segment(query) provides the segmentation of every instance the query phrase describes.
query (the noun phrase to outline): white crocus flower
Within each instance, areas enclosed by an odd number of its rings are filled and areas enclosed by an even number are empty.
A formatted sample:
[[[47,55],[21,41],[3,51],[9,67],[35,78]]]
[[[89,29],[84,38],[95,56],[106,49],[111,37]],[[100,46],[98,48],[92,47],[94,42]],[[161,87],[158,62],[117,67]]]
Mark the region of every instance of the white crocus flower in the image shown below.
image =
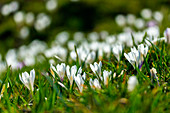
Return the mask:
[[[120,55],[121,55],[123,50],[123,46],[121,45],[114,45],[112,51],[115,56],[116,57],[119,62],[120,60]]]
[[[138,86],[138,81],[136,77],[137,76],[133,76],[129,77],[129,79],[127,83],[128,83],[128,90],[129,92],[133,91],[136,86],[137,84]]]
[[[107,85],[108,85],[109,81],[109,76],[111,75],[112,71],[109,72],[109,71],[104,70],[103,72],[104,84]]]
[[[102,79],[101,75],[101,71],[102,63],[100,60],[99,65],[96,61],[93,66],[91,63],[90,66],[90,67],[94,74],[97,75]]]
[[[164,33],[164,35],[168,44],[170,44],[170,28],[167,28]]]
[[[102,49],[103,47],[103,51],[108,59],[109,55],[110,57],[111,50],[111,46],[109,44],[103,43],[102,47],[103,45]]]
[[[92,52],[88,54],[86,61],[88,63],[93,63],[94,59],[95,61],[96,54],[93,50]]]
[[[91,87],[91,88],[96,89],[94,88],[101,89],[101,86],[98,79],[96,77],[93,82],[92,78],[91,77],[89,83]]]
[[[140,45],[138,45],[138,51],[135,47],[131,48],[131,52],[127,53],[129,54],[124,53],[124,55],[126,58],[133,66],[135,69],[135,66],[139,68],[140,70],[142,66],[144,61],[144,57],[146,57],[148,50],[148,46],[144,47],[144,45],[142,44]]]
[[[77,66],[75,65],[71,67],[71,69],[70,71],[70,67],[71,66],[67,65],[66,70],[67,76],[70,82],[70,86],[72,86],[74,78],[77,72]]]
[[[51,63],[51,68],[57,73],[61,80],[62,82],[63,80],[65,75],[66,67],[65,63],[60,63],[62,64],[58,64],[56,67],[56,69]]]
[[[100,47],[98,50],[98,59],[101,60],[103,59],[103,51]]]
[[[81,93],[82,93],[84,84],[85,76],[86,76],[85,71],[82,77],[80,73],[76,74],[78,75],[74,77],[74,79]],[[80,68],[81,68],[81,67],[80,66]]]
[[[19,77],[21,81],[29,90],[34,91],[34,87],[33,86],[35,78],[35,70],[34,69],[30,71],[30,75],[29,76],[28,72],[26,72],[22,73],[22,77],[19,73]]]
[[[124,55],[129,62],[131,63],[134,68],[135,68],[136,57],[134,53],[132,52],[127,53],[129,54],[124,53]]]
[[[144,47],[144,44],[140,44],[139,46],[138,44],[138,49],[143,56],[146,57],[148,50],[148,46]]]
[[[148,50],[148,46],[146,46],[145,48],[143,44],[139,44],[141,45],[138,45],[138,50],[140,53],[140,59],[139,64],[139,68],[140,70],[142,66],[144,61],[144,57],[146,57]]]
[[[156,78],[158,84],[160,87],[158,78],[156,74],[157,74],[157,72],[155,68],[151,68],[153,69],[150,69],[151,79],[152,84],[153,82],[153,77]]]

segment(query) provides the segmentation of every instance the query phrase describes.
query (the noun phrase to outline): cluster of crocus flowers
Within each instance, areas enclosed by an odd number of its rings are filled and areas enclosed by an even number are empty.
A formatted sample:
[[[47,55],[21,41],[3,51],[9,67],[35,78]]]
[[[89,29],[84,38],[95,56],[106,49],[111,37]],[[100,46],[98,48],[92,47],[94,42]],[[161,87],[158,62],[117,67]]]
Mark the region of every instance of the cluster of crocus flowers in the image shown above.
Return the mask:
[[[89,83],[91,87],[91,88],[96,89],[101,89],[101,86],[99,81],[96,77],[93,81],[91,77]]]
[[[30,76],[28,72],[25,72],[21,74],[23,75],[19,75],[19,77],[21,81],[29,90],[33,92],[34,91],[34,87],[33,84],[34,86],[35,74],[35,70],[34,69],[30,71]]]
[[[102,66],[102,62],[100,61],[99,63],[95,62],[94,65],[90,64],[90,67],[93,72],[93,73],[98,77],[94,79],[94,82],[91,78],[90,81],[90,85],[92,88],[96,88],[100,89],[101,85],[100,85],[99,81],[103,81],[104,85],[106,85],[107,86],[109,82],[110,76],[112,73],[112,71],[108,71],[104,70],[103,73],[103,77],[102,74],[101,68]]]
[[[73,50],[72,52],[71,50],[70,56],[75,62],[77,59],[77,57],[80,64],[82,64],[80,63],[85,61],[85,63],[89,63],[88,64],[93,62],[94,61],[96,57],[96,53],[93,51],[91,51],[91,53],[89,48],[80,46],[81,47],[77,48],[77,51]]]
[[[138,45],[138,51],[135,47],[131,48],[131,52],[127,53],[129,54],[124,53],[125,58],[131,63],[134,68],[137,67],[138,67],[140,70],[142,66],[144,61],[144,57],[146,57],[148,51],[148,47],[146,44],[145,48],[143,44],[139,44],[141,45]]]

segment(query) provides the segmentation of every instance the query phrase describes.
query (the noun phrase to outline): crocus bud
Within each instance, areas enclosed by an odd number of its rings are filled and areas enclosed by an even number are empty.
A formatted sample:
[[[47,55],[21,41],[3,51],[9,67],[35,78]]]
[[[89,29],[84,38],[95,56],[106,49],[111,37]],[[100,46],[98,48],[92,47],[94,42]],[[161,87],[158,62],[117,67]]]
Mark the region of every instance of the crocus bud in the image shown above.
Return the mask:
[[[150,69],[150,73],[152,78],[151,79],[152,84],[153,82],[153,78],[156,78],[158,85],[160,86],[158,78],[156,74],[157,74],[157,72],[155,68],[151,68],[153,69]]]

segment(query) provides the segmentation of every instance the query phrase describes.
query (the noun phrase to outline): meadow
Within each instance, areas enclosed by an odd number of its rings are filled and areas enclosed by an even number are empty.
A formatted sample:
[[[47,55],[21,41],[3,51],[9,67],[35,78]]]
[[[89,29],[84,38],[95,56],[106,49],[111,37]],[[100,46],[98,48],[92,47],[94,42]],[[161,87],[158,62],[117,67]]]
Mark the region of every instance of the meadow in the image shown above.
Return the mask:
[[[168,49],[170,46],[170,28],[169,24],[170,16],[168,12],[164,9],[160,11],[147,8],[141,9],[141,11],[135,15],[131,13],[123,14],[116,14],[115,18],[113,19],[114,23],[108,22],[111,26],[105,29],[108,24],[105,27],[99,26],[90,31],[83,31],[83,29],[68,31],[63,28],[55,28],[54,25],[56,21],[51,15],[53,15],[57,9],[57,4],[56,0],[48,0],[46,3],[46,9],[48,13],[44,12],[39,12],[41,8],[32,12],[21,11],[20,6],[21,2],[16,1],[7,3],[1,9],[1,16],[4,20],[4,24],[0,24],[0,36],[7,36],[15,38],[4,39],[0,41],[1,52],[0,55],[0,112],[58,112],[91,112],[142,113],[146,112],[153,113],[170,113],[170,50]],[[83,25],[76,23],[77,21],[72,18],[70,28]],[[47,41],[41,40],[45,36]],[[89,0],[87,4],[93,4]],[[10,44],[6,47],[2,47],[8,44]],[[6,30],[2,30],[3,26]]]

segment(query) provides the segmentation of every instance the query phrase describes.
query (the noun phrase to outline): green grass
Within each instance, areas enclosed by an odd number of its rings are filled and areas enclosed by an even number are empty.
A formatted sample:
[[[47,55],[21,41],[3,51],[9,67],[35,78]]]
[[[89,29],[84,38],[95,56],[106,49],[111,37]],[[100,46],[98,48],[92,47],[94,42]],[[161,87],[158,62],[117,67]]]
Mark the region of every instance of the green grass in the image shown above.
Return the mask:
[[[86,79],[83,91],[84,92],[80,93],[77,86],[74,82],[72,87],[70,89],[69,81],[66,75],[64,78],[63,84],[68,88],[68,90],[64,89],[58,84],[59,78],[55,72],[55,78],[54,80],[50,72],[50,64],[46,61],[37,64],[32,67],[24,67],[20,70],[11,70],[11,67],[9,66],[6,72],[1,74],[1,78],[0,89],[3,96],[0,100],[0,112],[119,112],[117,113],[125,112],[129,113],[160,112],[170,112],[170,75],[170,62],[169,49],[170,45],[164,42],[160,42],[150,47],[143,66],[141,70],[133,68],[129,62],[122,55],[120,63],[116,59],[113,55],[108,59],[103,57],[102,65],[103,63],[102,70],[110,70],[117,75],[119,75],[121,71],[125,69],[124,73],[120,76],[112,77],[107,86],[102,85],[102,88],[100,90],[96,89],[92,89],[89,84],[89,79],[95,77],[88,65],[87,68],[82,66],[83,72],[86,72]],[[25,71],[29,72],[34,68],[36,73],[35,75],[34,90],[33,95],[30,92],[19,79],[19,74]],[[133,92],[128,92],[127,87],[127,82],[128,78],[133,75],[137,76],[139,84]],[[157,75],[159,79],[160,85],[159,87],[157,83],[155,78],[151,84],[150,70],[153,66],[157,71]],[[70,63],[68,62],[64,62],[69,65],[79,64],[75,62]],[[124,51],[128,51],[127,47]],[[3,86],[5,86],[2,92]],[[97,63],[99,61],[96,59]]]

